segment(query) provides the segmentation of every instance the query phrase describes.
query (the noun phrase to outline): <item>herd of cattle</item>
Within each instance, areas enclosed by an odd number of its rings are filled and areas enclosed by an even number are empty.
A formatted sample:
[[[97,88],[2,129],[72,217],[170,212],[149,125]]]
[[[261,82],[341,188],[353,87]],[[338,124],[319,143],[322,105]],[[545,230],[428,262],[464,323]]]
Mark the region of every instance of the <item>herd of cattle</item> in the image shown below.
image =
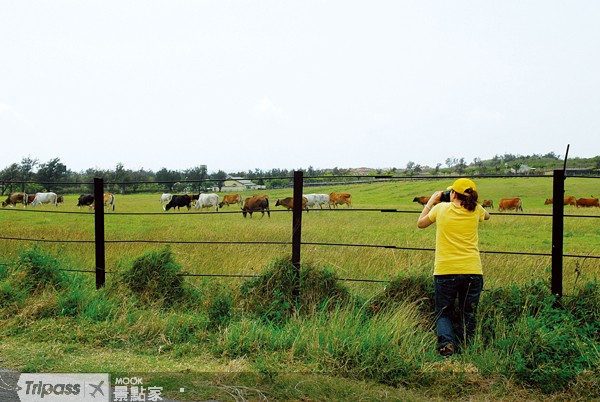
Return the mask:
[[[2,207],[11,206],[15,206],[22,203],[23,207],[47,204],[54,206],[58,206],[58,204],[64,203],[64,197],[60,196],[53,192],[40,192],[33,194],[27,194],[23,192],[11,192],[2,203]],[[90,194],[83,194],[78,199],[77,207],[87,206],[91,209],[95,207],[94,196]],[[113,194],[109,193],[105,193],[103,196],[103,204],[105,208],[115,210],[115,198]]]
[[[224,195],[222,199],[216,193],[202,193],[195,195],[188,194],[176,195],[165,193],[160,198],[160,203],[165,204],[162,208],[166,211],[172,209],[185,207],[189,210],[193,205],[196,209],[209,208],[214,209],[216,213],[221,207],[233,205],[237,205],[241,208],[244,218],[248,214],[252,217],[253,212],[261,212],[264,217],[265,211],[270,218],[269,197],[265,194],[248,197],[243,201],[241,194],[234,194]],[[332,193],[328,194],[306,194],[302,196],[302,208],[308,212],[310,208],[318,208],[322,209],[324,206],[337,208],[338,205],[343,205],[352,206],[352,199],[349,193]],[[293,208],[293,197],[286,198],[277,200],[275,206],[281,206],[289,210]]]
[[[596,207],[600,208],[599,198],[577,198],[573,196],[569,196],[564,198],[564,205],[570,205],[578,207]],[[523,204],[521,198],[501,198],[498,205],[498,211],[506,211],[513,210],[523,212]],[[422,196],[413,198],[413,202],[417,202],[422,205],[424,205],[429,201],[430,197],[428,196]],[[494,205],[493,200],[486,199],[481,203],[484,208],[494,209]],[[544,205],[553,204],[553,199],[550,198],[545,200]]]
[[[253,212],[262,212],[262,217],[266,211],[270,218],[269,198],[266,194],[247,197],[244,201],[240,194],[224,195],[222,199],[218,194],[212,193],[174,195],[166,193],[159,198],[165,212],[172,209],[185,207],[189,210],[193,205],[196,209],[211,208],[216,212],[224,206],[237,205],[241,208],[244,218],[248,213],[251,217]],[[27,194],[23,192],[11,192],[2,203],[2,207],[11,206],[21,204],[25,207],[47,204],[55,206],[64,202],[64,198],[53,192],[40,192],[33,194]],[[302,196],[302,209],[306,210],[326,207],[335,209],[339,205],[346,205],[352,207],[352,194],[332,192],[328,194],[306,194]],[[578,207],[595,207],[600,208],[599,198],[576,198],[572,196],[564,197],[564,204]],[[498,204],[498,211],[523,211],[522,198],[501,198]],[[95,205],[94,194],[83,194],[78,198],[77,207],[81,208],[87,206],[92,210]],[[111,193],[103,193],[103,205],[105,209],[115,211],[115,196]],[[287,197],[276,201],[275,206],[281,206],[289,210],[293,208],[293,197]],[[427,203],[430,197],[426,196],[422,196],[413,198],[413,201],[423,205]],[[494,200],[484,200],[481,205],[485,208],[494,209]],[[545,199],[545,205],[553,204],[553,198]]]

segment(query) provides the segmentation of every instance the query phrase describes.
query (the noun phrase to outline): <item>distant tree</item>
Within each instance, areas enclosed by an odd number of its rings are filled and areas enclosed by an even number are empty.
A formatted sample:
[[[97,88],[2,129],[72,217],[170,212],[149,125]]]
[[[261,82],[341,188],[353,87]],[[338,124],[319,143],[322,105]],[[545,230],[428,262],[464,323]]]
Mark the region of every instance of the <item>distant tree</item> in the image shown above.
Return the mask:
[[[36,180],[41,184],[49,191],[57,191],[62,188],[61,186],[56,184],[57,183],[65,180],[67,173],[67,166],[61,163],[59,158],[54,158],[45,163],[41,164],[35,176]]]
[[[156,172],[156,181],[164,185],[167,191],[172,192],[174,187],[175,183],[179,182],[182,178],[180,172],[176,171],[169,170],[165,168],[163,168]]]
[[[222,188],[227,177],[227,173],[222,170],[219,170],[219,171],[210,175],[211,180],[213,180],[215,184],[216,187],[218,187],[219,191],[222,191]]]
[[[185,169],[184,174],[187,180],[197,181],[198,182],[188,183],[194,192],[198,192],[203,191],[206,186],[205,180],[208,179],[208,173],[206,168],[206,164],[201,166],[197,166],[186,170]]]
[[[38,159],[31,159],[30,157],[26,157],[21,160],[20,171],[21,171],[21,175],[20,179],[24,181],[31,181],[34,175],[34,169],[39,163]]]

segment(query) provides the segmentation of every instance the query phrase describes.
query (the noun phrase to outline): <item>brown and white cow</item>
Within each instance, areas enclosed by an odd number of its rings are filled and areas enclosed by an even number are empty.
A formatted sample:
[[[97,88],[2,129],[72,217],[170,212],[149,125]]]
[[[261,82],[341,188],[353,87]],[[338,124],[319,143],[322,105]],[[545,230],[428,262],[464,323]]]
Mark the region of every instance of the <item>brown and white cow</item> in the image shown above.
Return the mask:
[[[576,198],[573,196],[568,196],[564,197],[564,205],[570,205],[575,206],[577,205]],[[553,204],[553,198],[549,198],[545,200],[544,204],[546,205]]]
[[[2,202],[2,207],[6,207],[8,205],[15,207],[17,203],[18,204],[22,204],[24,208],[25,207],[27,206],[27,199],[28,195],[26,193],[22,192],[13,192],[9,193],[5,201]]]
[[[242,213],[245,218],[248,212],[251,218],[253,213],[258,211],[262,212],[261,217],[264,217],[265,210],[267,213],[270,219],[269,201],[267,196],[263,195],[254,195],[256,196],[249,197],[245,199],[244,205],[242,209]]]
[[[599,199],[597,198],[580,198],[576,200],[576,204],[577,208],[582,207],[600,207]]]
[[[292,209],[293,209],[293,197],[287,197],[283,199],[278,199],[275,206],[281,206],[285,207],[288,211]],[[307,201],[307,198],[303,196],[302,199],[302,209],[306,209],[308,213]]]
[[[242,198],[240,194],[232,194],[228,195],[224,195],[222,200],[219,204],[220,209],[221,208],[226,205],[227,206],[231,205],[232,204],[238,204],[240,208],[243,206],[243,202]]]
[[[420,197],[415,197],[413,200],[413,202],[417,202],[422,205],[426,205],[430,198],[430,196],[418,196]]]
[[[522,202],[521,198],[501,198],[498,207],[498,211],[512,210],[519,211],[523,212],[522,203]]]
[[[338,193],[332,192],[329,194],[330,200],[330,205],[337,209],[337,205],[341,205],[346,204],[349,208],[352,207],[352,203],[351,194],[347,193]]]
[[[482,207],[487,208],[494,209],[493,200],[484,200],[482,204]]]

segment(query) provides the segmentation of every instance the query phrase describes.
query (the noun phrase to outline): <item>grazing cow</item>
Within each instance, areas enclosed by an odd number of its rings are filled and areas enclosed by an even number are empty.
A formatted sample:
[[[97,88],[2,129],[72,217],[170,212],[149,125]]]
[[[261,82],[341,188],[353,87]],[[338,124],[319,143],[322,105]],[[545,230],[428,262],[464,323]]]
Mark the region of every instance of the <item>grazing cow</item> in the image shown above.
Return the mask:
[[[599,207],[600,209],[599,199],[597,198],[580,198],[576,200],[576,204],[577,208],[582,207]]]
[[[94,196],[91,194],[83,194],[79,196],[78,200],[77,207],[80,208],[84,206],[88,206],[90,210],[91,209],[92,209],[94,205]]]
[[[243,206],[243,202],[242,198],[240,194],[232,194],[228,195],[223,195],[223,200],[218,204],[221,209],[224,205],[228,206],[232,204],[238,204],[240,208]]]
[[[113,194],[111,193],[104,193],[103,196],[103,204],[105,209],[107,208],[112,209],[113,212],[115,209],[115,198]]]
[[[215,212],[218,212],[219,202],[219,196],[214,193],[210,193],[206,194],[204,193],[200,193],[196,202],[194,205],[196,209],[207,208],[213,207],[215,210]]]
[[[576,198],[573,196],[568,196],[564,197],[564,205],[570,205],[575,206],[577,205]],[[549,198],[545,200],[544,204],[546,205],[553,204],[553,198]]]
[[[34,199],[31,203],[31,206],[34,207],[37,205],[42,204],[50,204],[56,207],[57,205],[57,199],[58,197],[56,193],[52,192],[38,192],[37,194],[36,192]]]
[[[329,194],[330,201],[329,199],[330,205],[333,205],[334,208],[337,208],[337,205],[341,205],[346,204],[349,209],[352,205],[351,195],[348,193],[337,193],[333,192]]]
[[[9,193],[6,200],[2,202],[2,207],[6,207],[8,205],[15,207],[17,203],[23,204],[23,207],[26,207],[27,203],[27,194],[23,192],[13,192]]]
[[[293,197],[289,197],[282,199],[278,199],[275,206],[281,206],[285,207],[288,211],[292,209],[293,209]],[[307,213],[308,212],[307,201],[307,199],[304,195],[302,198],[302,209],[306,209]]]
[[[57,204],[64,203],[64,197],[62,195],[58,195],[60,196],[57,196]]]
[[[430,198],[430,196],[418,196],[420,197],[415,197],[413,200],[413,202],[417,202],[422,205],[426,205]]]
[[[260,211],[262,212],[261,218],[264,217],[265,210],[270,218],[269,202],[268,197],[261,195],[250,197],[245,199],[244,205],[242,209],[242,213],[245,219],[247,213],[249,213],[252,219],[253,212]]]
[[[482,207],[487,208],[494,209],[493,200],[484,200],[482,204]]]
[[[160,204],[167,203],[172,200],[173,195],[169,193],[163,193],[160,198]]]
[[[330,208],[330,198],[328,194],[305,194],[304,196],[307,200],[306,204],[307,208],[314,208],[318,206],[321,210],[323,207],[323,205],[327,205],[328,208]]]
[[[523,212],[522,203],[522,202],[521,198],[501,198],[498,207],[498,211],[502,211],[514,209],[515,211],[519,211]]]
[[[177,207],[178,211],[181,207],[187,207],[188,211],[191,207],[191,203],[192,201],[190,196],[188,195],[173,195],[172,198],[163,208],[166,211],[170,210],[169,209]]]
[[[27,205],[31,204],[34,200],[36,196],[36,194],[28,194],[27,197]]]

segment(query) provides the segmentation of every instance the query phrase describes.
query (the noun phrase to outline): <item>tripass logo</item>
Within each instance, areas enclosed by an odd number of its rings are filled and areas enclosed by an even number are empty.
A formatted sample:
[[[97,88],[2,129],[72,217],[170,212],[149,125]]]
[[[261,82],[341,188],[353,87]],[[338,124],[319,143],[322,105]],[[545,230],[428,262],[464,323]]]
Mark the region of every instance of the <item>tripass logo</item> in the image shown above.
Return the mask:
[[[24,373],[20,375],[18,383],[19,388],[17,392],[21,402],[65,402],[69,401],[86,402],[109,402],[110,394],[110,381],[109,374],[84,374],[74,373],[68,374],[64,373],[58,374],[42,374]]]

